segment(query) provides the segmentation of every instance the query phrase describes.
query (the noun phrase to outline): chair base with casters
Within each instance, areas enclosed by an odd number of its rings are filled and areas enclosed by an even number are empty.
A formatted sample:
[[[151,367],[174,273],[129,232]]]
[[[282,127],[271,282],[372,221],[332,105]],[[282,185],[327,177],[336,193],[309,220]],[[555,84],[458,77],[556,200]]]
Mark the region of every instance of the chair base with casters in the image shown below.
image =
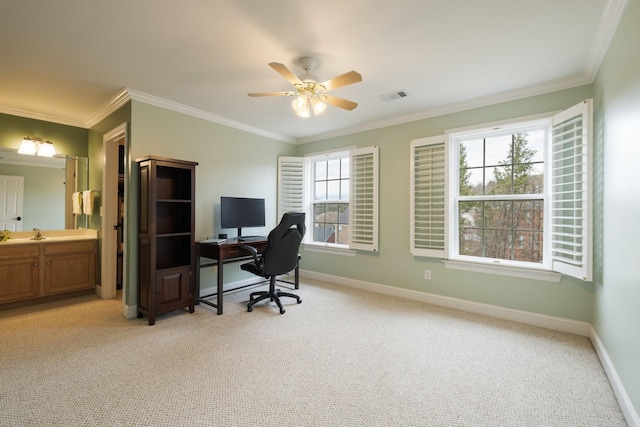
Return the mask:
[[[266,299],[270,299],[270,301],[275,302],[279,308],[280,314],[284,314],[285,310],[280,300],[281,297],[288,297],[297,299],[297,304],[300,304],[302,301],[299,296],[289,292],[284,292],[279,289],[275,289],[275,276],[271,276],[270,280],[269,289],[268,291],[258,291],[250,293],[250,298],[249,302],[247,306],[247,311],[249,312],[253,311],[253,305],[261,301]]]

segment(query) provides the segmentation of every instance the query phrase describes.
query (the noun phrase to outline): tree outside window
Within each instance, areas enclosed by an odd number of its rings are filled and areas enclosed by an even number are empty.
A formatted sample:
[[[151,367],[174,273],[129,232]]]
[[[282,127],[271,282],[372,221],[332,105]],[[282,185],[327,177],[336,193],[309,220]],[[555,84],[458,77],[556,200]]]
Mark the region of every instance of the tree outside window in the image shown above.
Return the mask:
[[[458,208],[459,255],[539,263],[543,261],[544,205],[544,148],[546,133],[543,128],[525,132],[494,136],[476,137],[459,141],[458,150],[459,169]]]

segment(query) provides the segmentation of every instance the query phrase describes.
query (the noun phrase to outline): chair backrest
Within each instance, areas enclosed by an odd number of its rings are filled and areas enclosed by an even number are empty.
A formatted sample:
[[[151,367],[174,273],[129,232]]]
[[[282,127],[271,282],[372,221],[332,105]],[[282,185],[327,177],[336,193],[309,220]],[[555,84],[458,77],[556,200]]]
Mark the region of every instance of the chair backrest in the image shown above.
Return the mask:
[[[284,274],[293,270],[297,266],[299,255],[299,248],[304,235],[306,231],[305,220],[305,213],[295,212],[289,212],[284,214],[280,222],[268,235],[268,244],[262,256],[264,272],[268,275],[277,275]]]

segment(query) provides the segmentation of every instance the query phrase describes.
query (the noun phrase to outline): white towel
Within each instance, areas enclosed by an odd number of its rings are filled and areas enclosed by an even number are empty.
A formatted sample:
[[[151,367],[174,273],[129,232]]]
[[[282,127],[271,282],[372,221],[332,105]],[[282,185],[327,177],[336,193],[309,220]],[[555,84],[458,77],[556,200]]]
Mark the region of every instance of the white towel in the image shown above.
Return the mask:
[[[74,192],[72,195],[73,213],[74,214],[82,214],[82,201],[83,197],[82,193],[78,192]]]
[[[98,190],[87,190],[82,192],[83,204],[83,212],[88,215],[92,215],[94,210],[94,203],[98,193]]]

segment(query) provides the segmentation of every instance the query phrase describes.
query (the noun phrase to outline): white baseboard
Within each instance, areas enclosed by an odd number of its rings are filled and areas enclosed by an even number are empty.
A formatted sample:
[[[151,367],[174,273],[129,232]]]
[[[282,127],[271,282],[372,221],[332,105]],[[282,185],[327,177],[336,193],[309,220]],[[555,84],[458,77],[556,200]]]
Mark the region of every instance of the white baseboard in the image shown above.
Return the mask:
[[[128,319],[132,319],[137,318],[137,305],[128,305],[125,303],[123,303],[122,308],[122,313],[124,317]]]
[[[422,302],[459,310],[508,320],[582,336],[589,337],[594,347],[613,389],[627,423],[631,427],[640,427],[640,418],[633,405],[601,340],[593,328],[589,323],[535,313],[512,309],[481,303],[384,285],[376,283],[352,279],[305,270],[300,270],[300,276],[305,278],[322,281],[373,292]],[[129,319],[137,317],[137,306],[129,306],[123,303],[123,315]],[[235,287],[255,283],[255,279],[247,279],[229,284],[224,287]],[[201,289],[201,296],[216,292],[216,287]]]
[[[633,405],[623,385],[611,360],[602,342],[594,329],[591,326],[590,331],[590,338],[608,378],[629,427],[640,427],[640,418]]]
[[[581,336],[589,337],[604,368],[610,382],[627,423],[631,427],[640,427],[640,419],[601,341],[590,323],[501,307],[433,294],[404,289],[376,283],[357,280],[305,270],[300,270],[301,277],[328,282],[382,294],[404,298],[468,312],[514,321],[526,324],[569,333]]]
[[[433,294],[400,288],[369,282],[351,279],[301,269],[300,275],[304,277],[319,280],[383,294],[414,300],[445,307],[518,322],[587,337],[589,336],[591,327],[589,323],[535,313],[512,309],[481,303]]]

